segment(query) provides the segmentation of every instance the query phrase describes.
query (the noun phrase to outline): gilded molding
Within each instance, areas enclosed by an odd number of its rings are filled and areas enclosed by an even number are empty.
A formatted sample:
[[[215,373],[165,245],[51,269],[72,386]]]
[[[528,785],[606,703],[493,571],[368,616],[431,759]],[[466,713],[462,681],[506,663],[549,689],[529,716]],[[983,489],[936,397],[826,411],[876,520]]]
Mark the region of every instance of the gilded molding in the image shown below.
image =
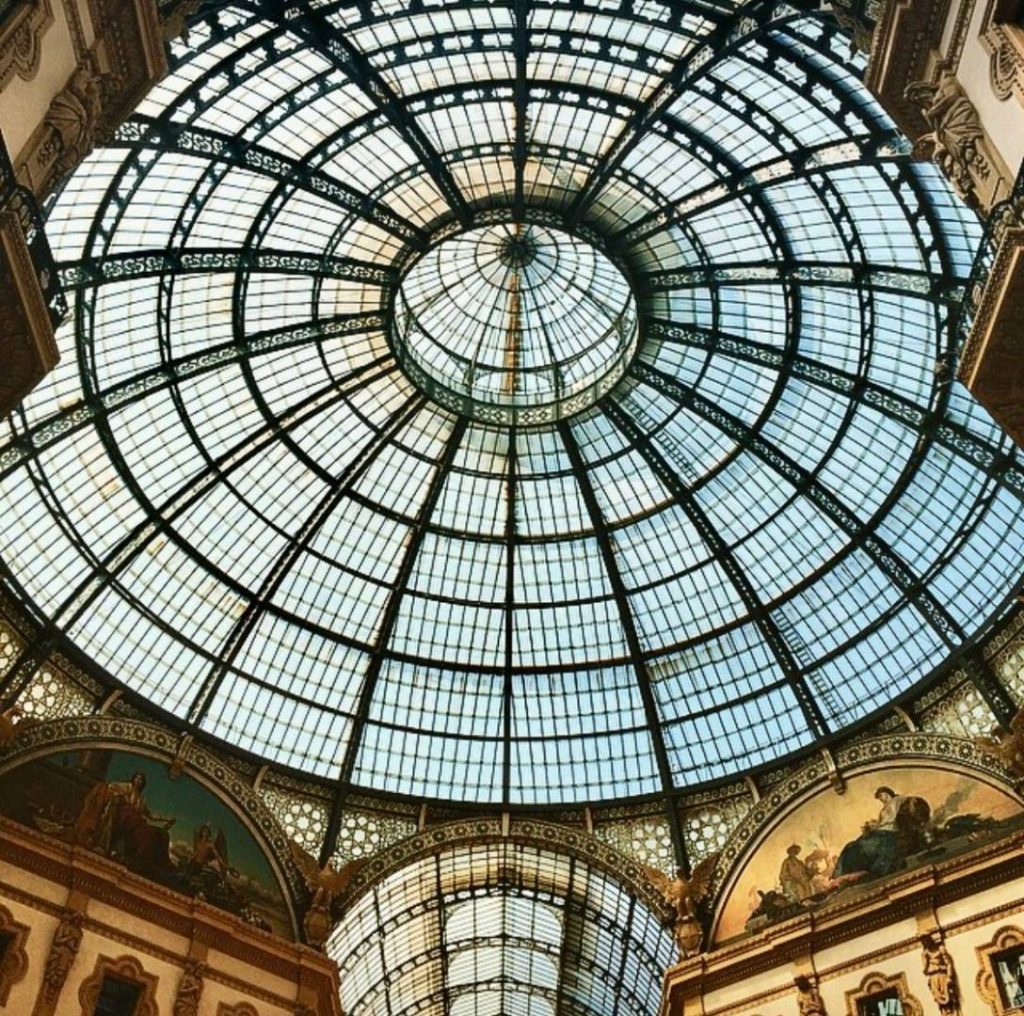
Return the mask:
[[[15,75],[26,81],[33,79],[39,69],[41,50],[41,40],[54,22],[51,0],[31,0],[16,5],[0,25],[0,89],[4,88]]]
[[[981,24],[980,40],[990,59],[990,81],[994,94],[1004,101],[1014,96],[1024,105],[1024,27],[1014,24],[1014,5],[1011,0],[988,0]]]

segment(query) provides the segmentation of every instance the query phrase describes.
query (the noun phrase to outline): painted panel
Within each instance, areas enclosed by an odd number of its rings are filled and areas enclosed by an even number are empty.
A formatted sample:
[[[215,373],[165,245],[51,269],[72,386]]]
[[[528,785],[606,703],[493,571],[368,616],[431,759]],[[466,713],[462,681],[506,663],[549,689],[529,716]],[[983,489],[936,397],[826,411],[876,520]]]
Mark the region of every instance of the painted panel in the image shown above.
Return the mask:
[[[264,929],[292,938],[288,908],[279,883],[262,848],[234,811],[210,790],[187,774],[171,780],[166,763],[130,752],[104,749],[58,753],[25,763],[0,776],[0,813],[65,841],[83,846],[116,860],[134,872],[177,891],[199,898]]]
[[[858,896],[877,881],[967,850],[1024,823],[1020,802],[1009,793],[961,773],[943,769],[909,766],[888,768],[848,778],[842,797],[827,787],[795,809],[768,834],[741,871],[727,897],[715,931],[715,943],[791,918],[817,906]]]

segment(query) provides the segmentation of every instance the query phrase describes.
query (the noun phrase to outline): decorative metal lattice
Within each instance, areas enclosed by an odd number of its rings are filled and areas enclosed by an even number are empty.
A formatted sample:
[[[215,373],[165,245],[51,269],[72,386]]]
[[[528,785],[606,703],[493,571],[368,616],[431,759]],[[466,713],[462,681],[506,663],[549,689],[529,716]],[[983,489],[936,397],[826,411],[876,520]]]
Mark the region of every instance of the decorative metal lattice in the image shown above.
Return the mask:
[[[171,49],[171,71],[109,143],[93,152],[55,199],[45,226],[73,313],[60,336],[63,362],[8,422],[0,450],[3,569],[57,649],[183,728],[330,788],[323,849],[330,851],[356,793],[510,809],[662,799],[678,851],[685,839],[674,802],[693,787],[791,760],[927,682],[991,624],[1019,577],[1024,487],[1017,451],[948,375],[958,340],[956,315],[981,231],[932,165],[921,164],[859,81],[863,65],[833,21],[783,3],[460,3],[438,6],[258,1],[203,9]],[[412,360],[397,347],[414,323],[437,339],[438,359]],[[612,343],[583,371],[570,324]],[[489,265],[448,255],[496,240]],[[546,257],[557,259],[556,286],[533,278]],[[535,376],[547,379],[512,413],[500,398],[524,395]],[[499,380],[482,400],[474,385],[483,365]],[[311,842],[320,836],[321,813],[300,832]]]

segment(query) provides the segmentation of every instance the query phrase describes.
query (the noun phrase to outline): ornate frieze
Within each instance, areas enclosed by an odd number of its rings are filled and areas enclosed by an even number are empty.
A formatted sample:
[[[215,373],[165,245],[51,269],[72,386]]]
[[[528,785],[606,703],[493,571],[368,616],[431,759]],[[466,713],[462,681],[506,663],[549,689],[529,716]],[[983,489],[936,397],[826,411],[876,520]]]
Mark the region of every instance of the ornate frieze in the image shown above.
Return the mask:
[[[89,0],[91,21],[98,31],[90,49],[78,51],[78,64],[62,90],[54,97],[42,121],[29,138],[19,155],[18,176],[38,198],[46,195],[85,158],[97,142],[111,136],[119,125],[129,116],[152,85],[165,75],[167,67],[163,44],[163,32],[153,0]]]

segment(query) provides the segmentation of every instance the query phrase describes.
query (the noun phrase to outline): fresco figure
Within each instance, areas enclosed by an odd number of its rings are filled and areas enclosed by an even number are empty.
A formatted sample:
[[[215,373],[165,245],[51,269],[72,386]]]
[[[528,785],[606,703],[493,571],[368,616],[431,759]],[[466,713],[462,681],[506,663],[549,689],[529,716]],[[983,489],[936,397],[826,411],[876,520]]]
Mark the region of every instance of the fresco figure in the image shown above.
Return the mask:
[[[874,796],[882,805],[878,818],[865,824],[860,836],[843,847],[833,871],[833,881],[839,885],[867,876],[878,877],[890,874],[902,865],[907,854],[921,850],[926,844],[924,830],[930,816],[930,807],[922,798],[899,795],[889,787],[883,786],[876,790]]]
[[[175,870],[170,857],[170,830],[176,819],[153,814],[147,807],[143,792],[146,785],[146,776],[136,771],[127,782],[98,782],[87,792],[74,827],[74,838],[77,843],[122,859],[127,866],[143,873],[157,875],[170,873]]]
[[[226,838],[223,832],[219,829],[215,838],[210,823],[203,823],[196,832],[193,841],[192,855],[188,863],[192,871],[198,873],[208,868],[223,876],[229,872]]]
[[[799,858],[801,847],[797,844],[792,844],[787,849],[787,855],[782,863],[779,876],[779,882],[783,892],[791,901],[799,903],[814,894],[814,889],[812,883],[814,873],[807,863]]]

